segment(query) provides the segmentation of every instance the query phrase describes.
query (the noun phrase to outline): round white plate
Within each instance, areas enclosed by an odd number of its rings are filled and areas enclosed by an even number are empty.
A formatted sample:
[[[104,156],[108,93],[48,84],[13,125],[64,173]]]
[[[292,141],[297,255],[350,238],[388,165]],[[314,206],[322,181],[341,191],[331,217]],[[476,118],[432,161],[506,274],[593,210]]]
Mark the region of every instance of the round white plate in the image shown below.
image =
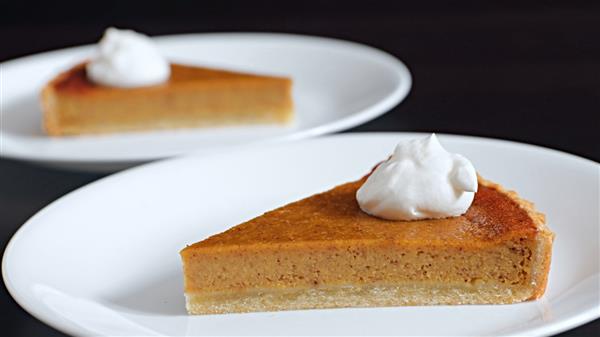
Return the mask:
[[[0,64],[2,87],[0,102],[0,156],[73,169],[104,171],[120,169],[147,161],[193,152],[204,152],[253,143],[299,139],[338,131],[359,125],[389,111],[407,95],[411,86],[411,76],[404,64],[394,57],[382,51],[361,44],[326,38],[284,34],[250,33],[216,33],[167,36],[156,38],[159,48],[171,61],[265,74],[292,76],[296,115],[295,124],[286,127],[266,126],[253,126],[132,133],[98,136],[66,137],[49,137],[42,131],[39,95],[41,87],[61,70],[65,69],[93,54],[93,46],[71,48],[22,58]]]
[[[228,153],[177,158],[132,169],[98,181],[65,196],[39,212],[19,230],[6,248],[3,261],[3,278],[12,296],[30,313],[51,326],[71,334],[114,335],[331,335],[524,335],[533,336],[550,335],[589,321],[599,316],[599,165],[591,161],[549,149],[499,140],[443,135],[439,139],[449,150],[467,155],[482,175],[520,192],[546,214],[549,226],[557,234],[547,294],[540,301],[511,305],[446,306],[313,310],[263,313],[191,316],[185,313],[179,249],[276,207],[362,176],[377,162],[387,157],[399,140],[424,135],[394,133],[390,134],[352,134],[252,148]]]

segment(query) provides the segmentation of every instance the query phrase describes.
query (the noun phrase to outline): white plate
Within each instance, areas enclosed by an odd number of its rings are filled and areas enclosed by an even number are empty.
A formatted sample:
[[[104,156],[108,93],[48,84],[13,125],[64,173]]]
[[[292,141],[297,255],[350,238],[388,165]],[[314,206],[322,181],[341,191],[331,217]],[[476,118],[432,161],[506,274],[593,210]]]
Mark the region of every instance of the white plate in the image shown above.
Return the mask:
[[[179,249],[273,208],[359,177],[391,152],[397,141],[416,134],[349,134],[212,155],[185,157],[147,165],[108,177],[78,190],[56,201],[29,220],[15,235],[6,249],[3,262],[3,276],[10,293],[27,311],[53,327],[72,334],[117,335],[286,335],[364,335],[401,334],[412,335],[550,335],[599,317],[599,230],[598,207],[599,164],[557,151],[516,143],[478,138],[442,135],[440,139],[448,149],[468,156],[483,175],[519,191],[524,197],[535,201],[538,208],[546,213],[549,225],[556,235],[549,286],[545,297],[539,301],[513,305],[451,306],[314,310],[267,313],[191,316],[185,314]]]
[[[236,33],[219,33],[170,36],[155,38],[161,50],[171,61],[267,74],[291,76],[294,81],[293,91],[297,119],[291,127],[256,126],[166,131],[97,136],[56,138],[48,137],[42,130],[39,103],[39,89],[54,75],[91,55],[93,49],[89,46],[68,49],[26,57],[0,64],[2,81],[0,120],[0,155],[49,165],[87,170],[110,170],[119,169],[142,162],[192,152],[203,152],[221,149],[226,146],[244,145],[250,143],[299,139],[346,129],[373,119],[394,107],[407,95],[411,86],[411,76],[404,64],[394,57],[382,51],[356,43],[325,38],[282,34]]]

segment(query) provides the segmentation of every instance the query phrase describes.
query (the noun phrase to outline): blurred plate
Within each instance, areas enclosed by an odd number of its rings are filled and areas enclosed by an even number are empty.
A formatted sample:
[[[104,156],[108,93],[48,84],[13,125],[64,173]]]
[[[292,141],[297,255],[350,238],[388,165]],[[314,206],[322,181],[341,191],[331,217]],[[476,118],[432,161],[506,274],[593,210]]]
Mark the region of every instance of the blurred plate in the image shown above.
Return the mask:
[[[599,164],[554,150],[510,142],[479,138],[441,135],[439,140],[451,151],[467,155],[482,175],[518,191],[523,197],[536,202],[537,208],[546,213],[549,226],[556,234],[548,290],[541,300],[511,305],[485,305],[334,309],[221,315],[188,316],[185,311],[181,265],[179,249],[279,206],[360,177],[371,169],[374,164],[387,157],[399,140],[423,135],[393,133],[389,134],[350,134],[258,147],[218,154],[180,158],[147,165],[108,177],[69,194],[45,208],[23,225],[7,246],[3,261],[3,275],[7,288],[19,304],[40,320],[62,331],[75,335],[374,335],[494,335],[547,336],[579,325],[600,316],[599,283]]]
[[[0,120],[0,156],[71,169],[103,171],[117,170],[143,162],[187,153],[215,151],[234,146],[305,138],[342,130],[362,124],[390,110],[406,96],[411,86],[411,76],[404,64],[394,57],[382,51],[361,44],[326,38],[284,34],[242,33],[216,33],[167,36],[155,38],[159,47],[170,61],[267,74],[285,75],[293,77],[296,118],[294,125],[285,127],[267,126],[249,126],[132,133],[97,136],[65,137],[48,137],[42,129],[39,93],[42,86],[60,71],[68,68],[92,54],[93,46],[78,47],[35,55],[1,63],[2,81]]]

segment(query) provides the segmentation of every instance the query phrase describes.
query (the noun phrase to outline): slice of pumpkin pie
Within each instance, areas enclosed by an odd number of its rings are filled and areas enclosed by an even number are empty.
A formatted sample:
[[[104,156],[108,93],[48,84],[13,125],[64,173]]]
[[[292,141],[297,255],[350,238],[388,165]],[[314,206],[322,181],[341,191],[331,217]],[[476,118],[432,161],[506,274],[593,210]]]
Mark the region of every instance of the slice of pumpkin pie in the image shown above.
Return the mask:
[[[497,184],[476,176],[470,204],[462,215],[443,217],[422,201],[411,210],[414,220],[391,220],[378,216],[382,211],[389,212],[389,208],[362,201],[367,193],[358,189],[374,187],[369,180],[385,170],[397,159],[398,151],[366,177],[281,207],[181,250],[188,313],[201,314],[343,307],[457,304],[507,304],[536,299],[544,294],[549,270],[553,235],[545,225],[544,215],[535,210],[532,204]],[[464,180],[464,170],[459,169],[454,176]],[[410,195],[419,189],[404,186]],[[436,218],[419,218],[425,213]],[[403,185],[396,180],[395,187]]]
[[[285,125],[293,120],[292,80],[286,77],[270,76],[167,62],[149,37],[132,31],[109,28],[98,45],[95,57],[76,65],[52,79],[42,89],[41,100],[44,117],[44,128],[50,136],[58,136],[116,133],[138,131],[206,127],[234,126],[252,124],[266,124]]]

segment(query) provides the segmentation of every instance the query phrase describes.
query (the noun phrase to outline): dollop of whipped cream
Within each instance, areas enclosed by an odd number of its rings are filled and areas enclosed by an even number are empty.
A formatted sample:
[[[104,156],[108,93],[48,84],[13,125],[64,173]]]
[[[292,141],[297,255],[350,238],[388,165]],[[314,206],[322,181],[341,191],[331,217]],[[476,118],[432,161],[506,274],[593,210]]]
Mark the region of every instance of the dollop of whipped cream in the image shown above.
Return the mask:
[[[425,139],[417,139],[399,143],[391,157],[376,168],[357,192],[356,197],[360,207],[363,211],[371,215],[390,220],[411,220],[443,218],[457,216],[465,213],[471,204],[478,186],[476,170],[470,161],[461,155],[447,152],[441,145],[434,133],[433,134]]]
[[[99,43],[97,55],[86,65],[87,76],[93,82],[101,85],[126,88],[147,86],[159,84],[164,82],[170,77],[170,66],[168,61],[161,55],[153,42],[148,36],[129,30],[121,30],[114,28],[108,28]]]

